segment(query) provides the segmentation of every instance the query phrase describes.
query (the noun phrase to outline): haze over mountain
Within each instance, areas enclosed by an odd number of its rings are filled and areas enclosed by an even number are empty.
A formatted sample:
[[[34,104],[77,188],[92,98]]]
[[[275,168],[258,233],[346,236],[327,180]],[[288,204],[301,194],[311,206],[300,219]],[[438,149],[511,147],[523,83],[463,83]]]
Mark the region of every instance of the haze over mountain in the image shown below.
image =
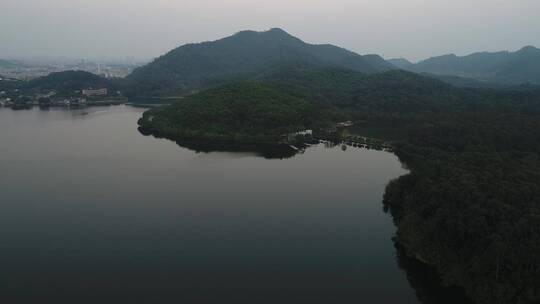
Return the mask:
[[[390,61],[401,68],[416,72],[427,73],[438,75],[449,75],[475,79],[480,81],[491,82],[509,85],[518,85],[523,83],[540,84],[540,49],[532,46],[527,46],[515,52],[501,51],[503,52],[481,52],[461,57],[452,54],[429,58],[416,64],[410,65],[402,64],[405,62],[394,60]]]
[[[21,84],[20,89],[28,91],[47,91],[54,90],[61,94],[70,94],[78,90],[93,88],[106,88],[110,90],[114,89],[112,82],[109,80],[100,76],[84,71],[66,71],[60,72],[52,73],[44,77],[37,78]]]
[[[196,44],[188,44],[175,49],[146,65],[135,70],[127,79],[130,87],[136,90],[133,94],[141,94],[166,95],[183,94],[213,84],[218,84],[226,81],[245,79],[270,70],[286,66],[332,66],[341,67],[364,73],[376,73],[396,68],[377,55],[369,55],[363,56],[339,47],[327,44],[319,45],[310,44],[290,35],[282,29],[275,28],[265,32],[243,31],[232,36],[215,41]]]
[[[12,68],[17,66],[16,64],[10,61],[6,60],[0,59],[0,68]]]
[[[399,68],[404,69],[411,67],[411,66],[415,64],[404,58],[391,58],[393,59],[388,59],[387,62]]]

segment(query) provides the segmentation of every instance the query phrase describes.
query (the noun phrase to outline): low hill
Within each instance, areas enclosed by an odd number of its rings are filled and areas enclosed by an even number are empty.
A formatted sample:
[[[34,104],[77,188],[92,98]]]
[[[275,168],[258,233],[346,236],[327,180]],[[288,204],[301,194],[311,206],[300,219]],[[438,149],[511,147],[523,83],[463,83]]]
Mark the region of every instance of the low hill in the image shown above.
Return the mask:
[[[21,85],[21,89],[29,91],[47,91],[54,90],[61,94],[64,93],[69,94],[79,90],[93,88],[95,89],[100,88],[106,88],[113,91],[115,87],[109,80],[91,73],[82,71],[66,71],[64,72],[52,73],[46,76],[25,82]]]
[[[434,78],[456,87],[465,88],[506,88],[511,85],[504,85],[499,83],[483,81],[472,78],[463,77],[448,75],[441,75],[425,73],[419,73],[426,77]]]
[[[373,111],[411,112],[422,111],[432,111],[447,107],[456,107],[463,102],[464,90],[452,86],[436,79],[405,71],[397,70],[368,75],[350,70],[338,68],[300,68],[296,69],[289,69],[266,75],[259,80],[269,82],[278,87],[289,92],[310,100],[313,102],[330,104],[340,108],[347,108],[352,110]]]
[[[294,66],[338,66],[365,73],[375,73],[395,68],[377,55],[362,56],[353,52],[329,44],[321,45],[315,45],[306,43],[280,29],[272,29],[266,32],[244,31],[229,37],[215,41],[196,44],[188,44],[175,49],[144,66],[137,69],[126,79],[133,95],[182,95],[209,86],[237,80],[243,80],[279,67]]]
[[[373,118],[412,119],[422,116],[430,117],[439,113],[457,113],[495,108],[509,112],[517,112],[540,113],[540,92],[533,90],[505,90],[457,88],[436,79],[405,71],[398,70],[369,75],[346,69],[325,67],[327,68],[288,68],[244,81],[215,88],[191,95],[169,106],[147,112],[139,123],[143,130],[173,138],[214,139],[255,143],[279,139],[281,135],[307,128],[325,128],[350,117],[375,119]]]
[[[220,140],[249,143],[278,141],[283,134],[304,130],[314,123],[317,118],[314,105],[303,99],[293,96],[269,86],[259,83],[247,82],[228,85],[189,96],[170,106],[149,111],[145,113],[139,122],[140,127],[145,131],[171,138],[204,139]]]
[[[496,52],[492,53],[488,52],[475,53],[467,56],[460,57],[453,54],[430,58],[413,65],[401,67],[411,71],[439,75],[456,76],[468,78],[507,85],[518,85],[523,83],[540,84],[540,49],[531,46],[527,46],[516,52]]]
[[[517,112],[540,113],[540,92],[536,90],[520,90],[467,89],[455,87],[436,79],[405,71],[397,70],[369,75],[346,69],[332,67],[318,68],[301,67],[284,69],[249,80],[226,85],[197,93],[180,100],[169,106],[146,112],[139,123],[144,131],[172,138],[215,139],[228,141],[253,143],[279,140],[281,135],[308,128],[325,129],[340,121],[354,117],[361,120],[368,119],[410,119],[414,120],[418,117],[429,117],[441,113],[462,113],[481,110],[488,111],[493,108],[507,112]]]

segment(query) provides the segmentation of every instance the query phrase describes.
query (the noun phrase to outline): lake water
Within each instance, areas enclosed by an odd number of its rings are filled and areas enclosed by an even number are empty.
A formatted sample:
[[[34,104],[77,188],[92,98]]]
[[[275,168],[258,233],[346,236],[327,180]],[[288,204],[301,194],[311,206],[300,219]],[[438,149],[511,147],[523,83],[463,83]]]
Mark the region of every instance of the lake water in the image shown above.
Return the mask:
[[[306,303],[419,303],[404,271],[399,267],[392,238],[395,232],[391,219],[382,209],[382,198],[385,186],[392,179],[406,173],[396,157],[391,153],[353,148],[343,151],[338,147],[315,146],[296,156],[285,159],[268,159],[252,153],[213,152],[199,153],[179,146],[171,141],[141,135],[137,130],[136,122],[143,110],[121,106],[67,111],[62,109],[17,111],[0,108],[0,303],[60,303],[140,303]]]

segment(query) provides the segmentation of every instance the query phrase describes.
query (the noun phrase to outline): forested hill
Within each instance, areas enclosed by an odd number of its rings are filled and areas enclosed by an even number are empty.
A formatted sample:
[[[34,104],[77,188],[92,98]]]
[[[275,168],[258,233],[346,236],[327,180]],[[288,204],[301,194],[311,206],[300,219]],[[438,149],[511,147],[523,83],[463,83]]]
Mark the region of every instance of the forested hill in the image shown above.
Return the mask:
[[[445,105],[453,104],[462,90],[455,88],[440,81],[409,72],[397,70],[374,74],[365,74],[346,69],[329,67],[312,69],[308,68],[288,69],[262,76],[261,81],[269,82],[295,94],[306,94],[310,100],[322,103],[328,103],[341,108],[347,108],[351,110],[377,111],[386,109],[390,111],[403,112],[415,112],[430,109],[434,110]]]
[[[172,137],[184,137],[202,139],[214,139],[249,142],[268,142],[269,138],[281,135],[302,128],[324,128],[344,119],[358,118],[363,120],[384,119],[390,117],[394,120],[410,121],[415,122],[420,118],[443,113],[467,113],[473,111],[487,111],[494,110],[518,113],[522,111],[533,113],[540,113],[540,92],[534,91],[490,90],[476,90],[456,88],[438,80],[405,71],[392,71],[369,75],[345,69],[335,68],[293,68],[267,74],[256,78],[203,91],[182,99],[170,106],[148,112],[140,122],[143,129]]]
[[[518,85],[523,83],[540,84],[540,49],[532,46],[527,46],[515,52],[482,52],[460,57],[453,54],[435,57],[410,65],[405,64],[399,67],[415,72],[426,73],[440,75],[451,75],[507,85]]]
[[[133,95],[182,95],[210,85],[246,79],[279,67],[292,66],[338,66],[365,73],[372,73],[384,71],[395,68],[379,56],[375,55],[362,56],[353,52],[329,44],[321,45],[315,45],[306,43],[280,29],[272,29],[266,32],[244,31],[229,37],[215,41],[181,46],[158,58],[149,64],[137,69],[127,77],[127,82]]]
[[[115,86],[110,80],[88,72],[80,71],[65,71],[63,72],[52,73],[44,77],[38,78],[27,82],[23,82],[19,85],[22,90],[35,92],[55,90],[59,93],[72,93],[77,90],[92,88],[106,88],[110,90],[114,90]]]
[[[319,115],[321,109],[304,99],[290,95],[273,87],[261,83],[249,82],[241,82],[227,85],[189,96],[169,106],[147,111],[140,120],[139,124],[144,131],[175,139],[183,139],[225,141],[241,143],[274,143],[282,139],[282,135],[303,130],[321,122],[324,118]]]
[[[540,121],[538,116],[527,111],[508,111],[503,107],[485,111],[466,111],[458,114],[444,113],[420,117],[408,127],[408,140],[396,147],[396,152],[412,172],[392,182],[385,192],[385,206],[391,213],[398,228],[396,240],[407,249],[409,255],[435,267],[445,285],[463,287],[476,304],[512,304],[516,303],[531,304],[540,303],[540,179]]]
[[[533,87],[526,89],[476,89],[455,87],[439,80],[407,71],[397,70],[368,75],[346,69],[329,67],[327,68],[300,68],[286,69],[261,76],[258,80],[270,83],[294,95],[303,97],[313,102],[330,104],[339,108],[364,113],[393,113],[400,115],[429,112],[449,112],[498,108],[503,107],[507,109],[511,108],[515,110],[538,112],[540,101],[540,89]]]

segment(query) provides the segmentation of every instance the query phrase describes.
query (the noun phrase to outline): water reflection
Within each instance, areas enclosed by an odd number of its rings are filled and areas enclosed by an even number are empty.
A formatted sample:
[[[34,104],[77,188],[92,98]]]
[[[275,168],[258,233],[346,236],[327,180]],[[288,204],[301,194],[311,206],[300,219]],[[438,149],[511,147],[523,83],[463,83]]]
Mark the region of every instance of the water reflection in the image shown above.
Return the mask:
[[[356,149],[375,150],[388,152],[387,150],[368,145],[358,145],[348,142],[324,140],[314,140],[316,143],[306,144],[296,147],[286,144],[242,144],[223,141],[215,141],[182,139],[172,138],[166,136],[162,136],[156,133],[145,130],[139,127],[138,129],[139,133],[145,136],[149,136],[160,139],[166,139],[175,142],[178,146],[200,153],[224,152],[237,153],[248,153],[268,159],[286,159],[291,158],[299,154],[303,154],[305,150],[320,143],[327,149],[331,149],[339,147],[344,153],[349,149]]]
[[[222,152],[243,153],[250,153],[268,159],[286,159],[294,157],[295,155],[303,153],[304,150],[294,148],[285,144],[242,144],[227,142],[222,142],[198,140],[174,139],[150,133],[138,127],[138,131],[143,135],[166,139],[176,142],[178,146],[200,153]]]

